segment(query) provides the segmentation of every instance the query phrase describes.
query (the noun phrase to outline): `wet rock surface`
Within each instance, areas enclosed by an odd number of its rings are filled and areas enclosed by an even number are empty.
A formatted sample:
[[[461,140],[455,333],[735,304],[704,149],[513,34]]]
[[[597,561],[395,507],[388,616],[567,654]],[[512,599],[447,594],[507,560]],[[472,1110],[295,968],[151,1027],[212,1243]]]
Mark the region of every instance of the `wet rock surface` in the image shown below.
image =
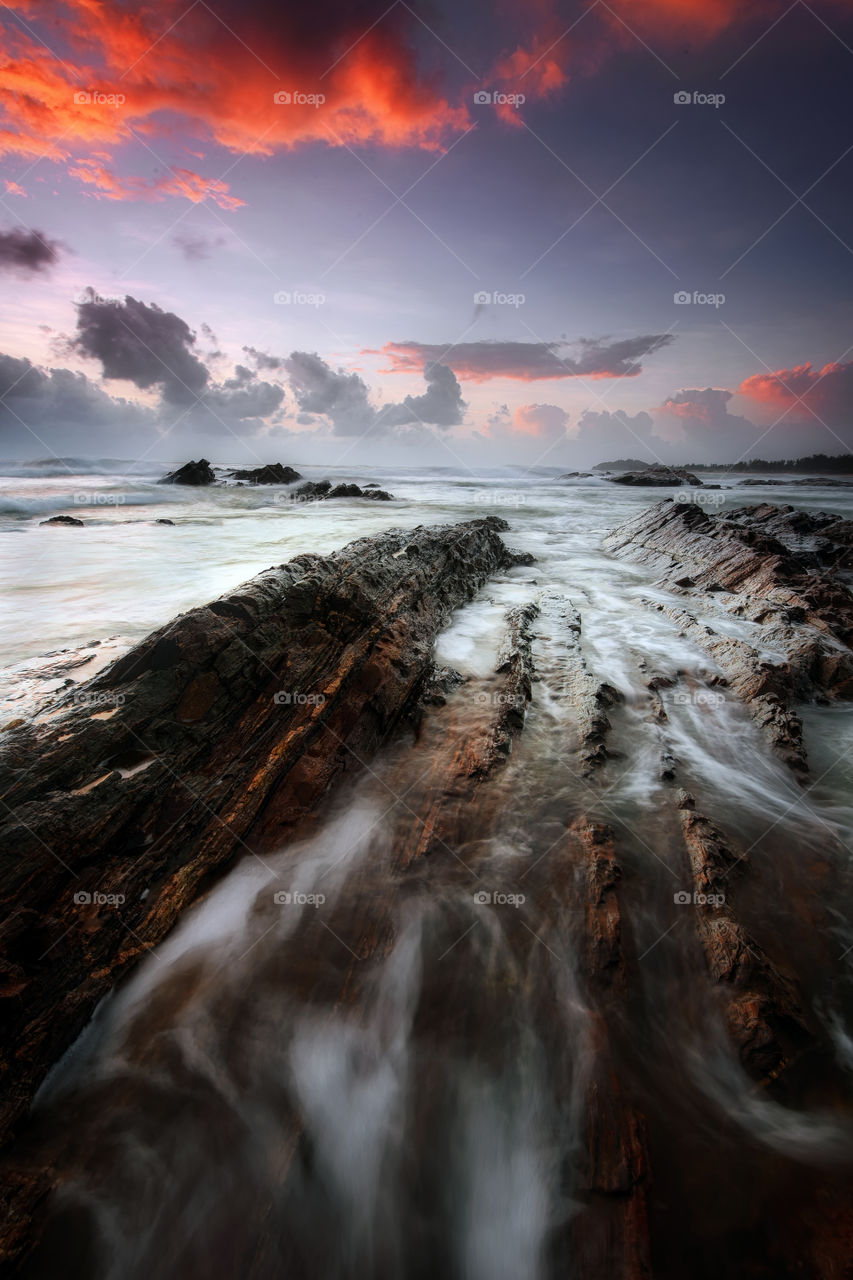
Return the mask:
[[[201,487],[216,483],[216,474],[207,459],[202,458],[197,461],[191,461],[162,478],[158,483]]]
[[[102,994],[159,940],[209,879],[237,854],[278,844],[308,815],[337,774],[374,749],[418,696],[422,682],[431,674],[431,645],[439,626],[493,574],[514,565],[500,535],[506,522],[493,516],[463,525],[388,533],[362,540],[327,558],[308,554],[261,574],[233,592],[162,627],[50,712],[4,734],[0,764],[0,788],[5,808],[0,895],[8,913],[0,935],[0,954],[6,997],[2,1036],[3,1132],[21,1116],[46,1070],[79,1032]]]
[[[665,502],[644,510],[606,536],[603,546],[613,554],[651,567],[660,574],[660,584],[684,599],[683,607],[657,599],[647,603],[668,616],[712,657],[785,760],[801,775],[808,771],[800,721],[794,705],[819,698],[849,699],[853,691],[853,598],[840,573],[850,564],[852,523],[824,513],[807,513],[767,504],[709,516],[699,505]],[[749,624],[750,640],[732,634],[726,624],[737,618]]]
[[[232,478],[251,484],[288,485],[302,479],[301,474],[290,466],[279,463],[271,463],[252,469],[235,470],[231,473]]]
[[[658,464],[653,464],[641,470],[620,472],[607,477],[611,483],[629,486],[645,487],[666,486],[681,486],[686,484],[693,487],[699,487],[703,484],[696,475],[684,469]]]

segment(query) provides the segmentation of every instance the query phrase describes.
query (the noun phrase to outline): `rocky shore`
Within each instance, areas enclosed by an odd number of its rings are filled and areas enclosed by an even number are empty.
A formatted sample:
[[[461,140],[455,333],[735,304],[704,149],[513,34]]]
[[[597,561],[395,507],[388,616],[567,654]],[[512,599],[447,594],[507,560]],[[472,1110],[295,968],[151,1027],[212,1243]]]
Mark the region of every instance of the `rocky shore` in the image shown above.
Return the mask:
[[[327,913],[307,910],[292,933],[259,932],[250,983],[237,984],[217,1063],[242,1082],[254,1001],[272,1001],[276,1052],[289,1053],[306,1009],[322,1032],[344,1025],[356,1079],[397,1060],[358,1036],[376,1024],[381,1045],[405,1033],[409,1138],[394,1190],[429,1224],[446,1209],[446,1151],[430,1137],[455,1111],[461,1064],[484,1064],[508,1089],[519,1071],[522,1100],[534,1081],[565,1211],[548,1224],[543,1274],[627,1280],[680,1277],[697,1239],[711,1252],[737,1244],[744,1277],[797,1274],[812,1280],[845,1275],[853,1222],[853,1169],[804,1166],[785,1150],[771,1160],[730,1123],[713,1121],[713,1140],[684,1119],[710,1106],[699,1081],[726,1063],[733,1094],[745,1078],[752,1106],[806,1121],[817,1097],[847,1126],[853,1107],[815,991],[833,990],[840,965],[828,946],[846,851],[827,835],[821,852],[781,850],[769,869],[698,787],[686,791],[667,713],[682,676],[656,672],[636,640],[642,706],[630,706],[611,670],[599,670],[584,639],[583,583],[572,599],[518,571],[533,560],[506,547],[507,522],[492,518],[364,538],[329,556],[303,554],[159,629],[47,711],[11,729],[1,741],[0,784],[7,809],[0,888],[10,913],[0,933],[6,1208],[0,1255],[12,1264],[50,1250],[52,1191],[86,1166],[87,1150],[64,1141],[50,1109],[38,1123],[26,1115],[36,1088],[97,1007],[235,860],[288,849],[320,827],[331,796],[390,743],[380,784],[388,815]],[[644,602],[712,660],[708,689],[729,686],[800,781],[808,770],[798,705],[853,695],[852,522],[768,504],[709,515],[699,504],[666,500],[644,508],[604,538],[610,556],[646,566],[658,579]],[[226,1234],[240,1242],[234,1272],[257,1280],[334,1274],[336,1239],[299,1206],[327,1193],[310,1125],[287,1071],[276,1080],[273,1200],[235,1186]],[[434,662],[433,643],[455,610],[509,575],[523,602],[505,608],[490,670],[467,678]],[[106,1085],[95,1132],[107,1179],[121,1116],[149,1115],[173,1070],[168,1049],[147,1034],[128,1046],[128,1075]],[[639,715],[660,762],[651,847],[610,805]],[[398,1274],[448,1271],[447,1239],[423,1225],[399,1243]],[[192,967],[163,986],[152,1025],[170,1026],[200,982]],[[411,1007],[385,1002],[404,980],[412,920],[420,920],[417,995]],[[201,1275],[217,1268],[216,1238],[192,1245]],[[738,1199],[774,1230],[745,1237]],[[195,1106],[190,1063],[179,1061],[180,1098]],[[266,931],[271,892],[256,907]]]
[[[646,509],[607,535],[603,546],[613,554],[653,568],[666,590],[684,600],[683,606],[648,599],[647,606],[665,613],[720,666],[733,690],[742,698],[776,750],[800,777],[809,772],[796,704],[814,700],[849,699],[853,694],[853,598],[841,575],[849,568],[853,549],[853,524],[824,513],[808,513],[768,504],[710,515],[700,505],[667,501]],[[725,623],[742,619],[751,638],[733,636]],[[767,658],[768,650],[778,653],[776,661]]]

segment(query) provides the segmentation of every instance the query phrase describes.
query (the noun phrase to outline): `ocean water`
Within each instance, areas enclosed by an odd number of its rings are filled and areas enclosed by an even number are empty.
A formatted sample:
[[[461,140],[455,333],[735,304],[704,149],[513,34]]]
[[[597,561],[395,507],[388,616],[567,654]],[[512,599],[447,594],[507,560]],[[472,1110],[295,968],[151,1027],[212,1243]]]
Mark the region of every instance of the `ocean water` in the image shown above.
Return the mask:
[[[678,1201],[678,1159],[703,1165],[698,1190],[658,1223],[675,1243],[660,1276],[679,1277],[695,1264],[697,1231],[708,1276],[717,1273],[763,1197],[773,1200],[778,1158],[794,1160],[804,1181],[853,1154],[850,1131],[815,1098],[789,1109],[755,1090],[705,999],[704,968],[679,931],[672,896],[685,886],[685,864],[673,841],[671,786],[660,779],[662,730],[649,716],[646,681],[652,672],[667,676],[665,743],[677,760],[678,779],[745,849],[761,890],[742,909],[771,951],[803,932],[795,904],[813,859],[830,847],[842,862],[828,939],[839,982],[808,989],[812,1014],[831,1034],[842,1070],[853,1071],[853,1027],[842,987],[853,961],[853,914],[846,854],[853,842],[853,709],[843,704],[803,708],[812,779],[802,788],[772,753],[745,709],[727,689],[698,697],[718,673],[712,661],[644,601],[664,595],[648,569],[614,560],[600,548],[609,528],[672,492],[615,487],[601,477],[561,479],[557,469],[350,469],[328,472],[330,479],[379,483],[394,500],[293,503],[286,489],[252,487],[193,490],[157,486],[163,468],[130,475],[119,462],[68,460],[74,471],[23,465],[0,476],[0,578],[5,605],[0,642],[9,715],[26,709],[21,697],[91,673],[91,664],[40,682],[40,656],[101,641],[99,662],[175,616],[304,551],[326,552],[383,529],[502,515],[511,526],[505,540],[537,558],[486,585],[438,637],[436,658],[477,679],[492,672],[506,609],[546,594],[566,597],[581,615],[583,652],[589,668],[623,695],[610,714],[612,757],[594,788],[578,776],[560,683],[560,641],[546,607],[535,625],[536,683],[524,730],[505,774],[508,801],[471,884],[457,866],[431,866],[415,895],[393,897],[388,870],[395,833],[419,808],[427,742],[410,755],[381,751],[369,771],[344,785],[312,835],[263,859],[242,858],[101,1007],[83,1037],[51,1073],[36,1102],[64,1179],[49,1216],[46,1243],[25,1274],[129,1280],[227,1274],[405,1280],[442,1272],[474,1280],[549,1280],[557,1275],[552,1243],[578,1210],[564,1158],[582,1142],[584,1089],[595,1053],[595,1019],[578,992],[569,945],[572,903],[562,902],[546,923],[527,902],[523,927],[537,943],[526,953],[498,911],[482,913],[471,896],[478,883],[528,887],[555,852],[570,815],[586,813],[612,826],[625,873],[631,936],[642,967],[643,1009],[630,1028],[637,1047],[622,1064],[672,1159],[668,1193]],[[395,946],[375,967],[359,1010],[320,1008],[292,977],[305,964],[340,966],[348,921],[370,912],[373,890],[393,901]],[[747,486],[725,474],[705,476],[710,511],[768,501],[853,516],[853,487]],[[749,1158],[757,1196],[718,1210],[734,1167]],[[313,918],[273,907],[273,888],[324,898]],[[553,1023],[544,1032],[536,992],[554,991]],[[85,528],[42,527],[53,514],[75,515]],[[725,629],[755,641],[758,627],[732,617]]]

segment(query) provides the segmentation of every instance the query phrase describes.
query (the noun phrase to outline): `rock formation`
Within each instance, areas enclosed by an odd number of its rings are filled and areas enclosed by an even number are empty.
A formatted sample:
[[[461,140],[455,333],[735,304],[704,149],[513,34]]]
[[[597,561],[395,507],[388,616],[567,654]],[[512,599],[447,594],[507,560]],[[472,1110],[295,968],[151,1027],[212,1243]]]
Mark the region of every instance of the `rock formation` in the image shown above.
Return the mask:
[[[216,482],[216,476],[208,460],[202,458],[197,461],[191,461],[162,478],[158,483],[165,484],[171,484],[197,487],[211,485]]]

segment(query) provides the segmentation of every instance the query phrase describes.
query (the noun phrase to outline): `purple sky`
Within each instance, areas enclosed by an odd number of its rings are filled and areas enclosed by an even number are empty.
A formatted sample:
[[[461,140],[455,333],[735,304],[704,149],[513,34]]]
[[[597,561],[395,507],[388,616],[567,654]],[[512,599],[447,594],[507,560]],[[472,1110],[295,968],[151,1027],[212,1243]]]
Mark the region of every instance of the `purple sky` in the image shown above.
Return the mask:
[[[272,0],[120,3],[13,1],[3,12],[1,255],[6,304],[0,324],[0,450],[5,457],[68,455],[293,462],[583,466],[617,456],[704,461],[844,452],[853,441],[853,235],[849,215],[853,182],[853,13],[849,3],[628,0],[620,3],[503,5],[322,4],[288,13]]]

